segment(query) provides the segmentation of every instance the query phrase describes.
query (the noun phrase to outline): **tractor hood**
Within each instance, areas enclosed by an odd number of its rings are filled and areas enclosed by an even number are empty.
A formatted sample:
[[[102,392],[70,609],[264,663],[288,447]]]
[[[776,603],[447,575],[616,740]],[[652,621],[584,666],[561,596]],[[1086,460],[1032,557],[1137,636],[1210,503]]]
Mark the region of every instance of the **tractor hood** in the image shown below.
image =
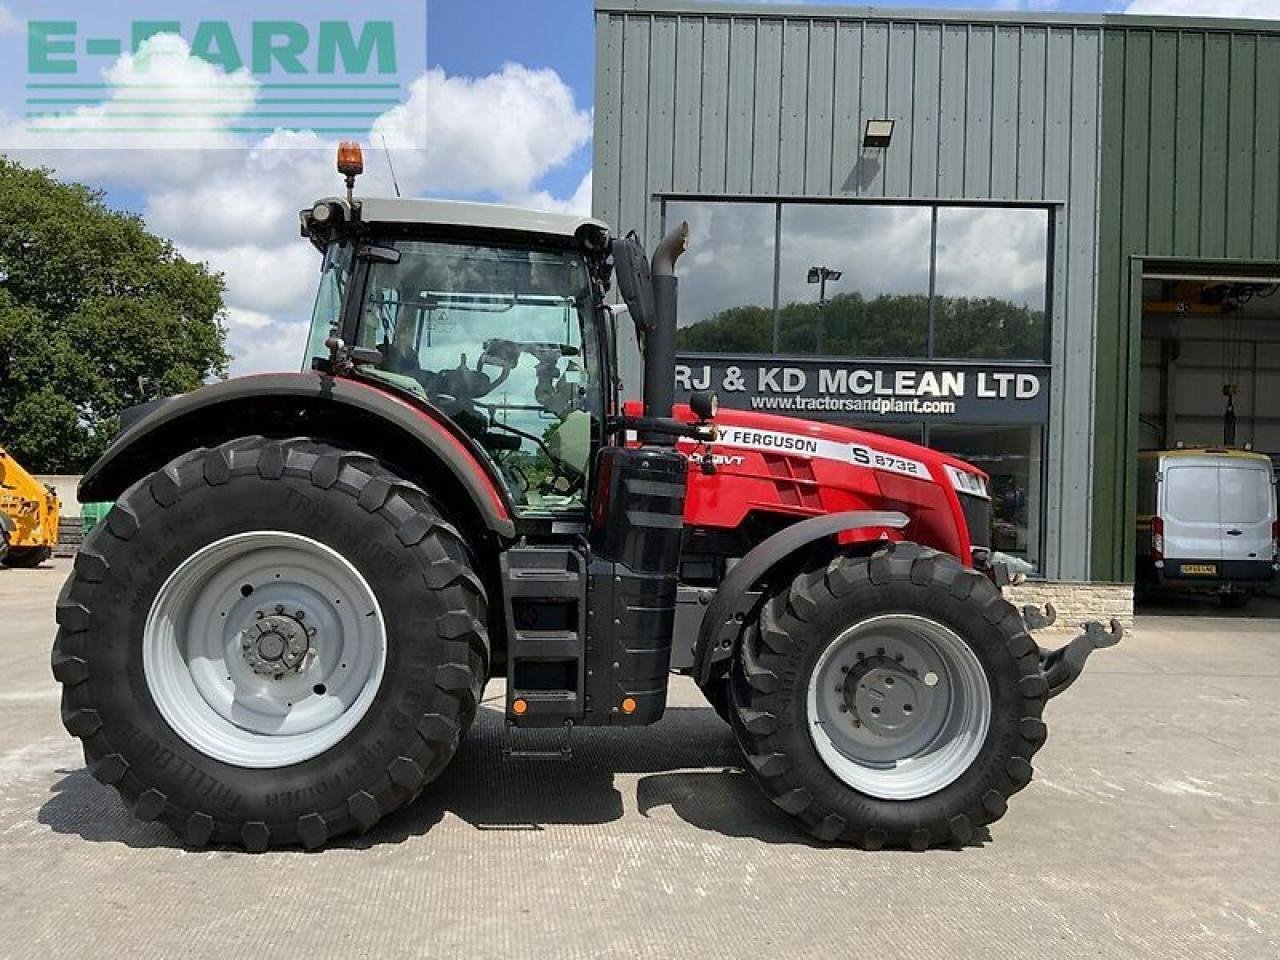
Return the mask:
[[[753,521],[777,525],[809,517],[853,511],[895,511],[909,518],[905,537],[939,548],[969,563],[983,563],[990,553],[991,507],[988,475],[960,459],[915,444],[848,427],[769,414],[723,409],[715,417],[717,440],[700,448],[690,441],[679,445],[690,459],[686,525],[734,531]],[[867,530],[858,535],[865,539],[897,538],[897,531]],[[678,406],[673,413],[679,419],[695,419],[687,406]]]
[[[933,480],[970,495],[987,496],[988,475],[980,469],[960,459],[915,443],[841,425],[777,415],[721,408],[715,417],[719,438],[712,446],[715,454],[732,447],[817,459],[831,460],[924,480]],[[676,408],[677,418],[694,419],[687,406]]]

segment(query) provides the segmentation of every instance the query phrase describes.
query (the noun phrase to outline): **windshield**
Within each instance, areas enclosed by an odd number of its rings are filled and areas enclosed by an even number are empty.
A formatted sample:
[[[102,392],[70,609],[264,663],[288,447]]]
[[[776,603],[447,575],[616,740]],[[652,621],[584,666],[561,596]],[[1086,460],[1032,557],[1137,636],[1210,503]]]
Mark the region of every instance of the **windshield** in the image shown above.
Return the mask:
[[[534,512],[582,508],[593,439],[601,416],[598,365],[593,335],[596,310],[586,267],[581,255],[566,251],[407,241],[398,243],[400,262],[372,264],[360,321],[359,344],[382,353],[379,375],[430,400],[479,441],[496,461],[517,504]]]
[[[308,338],[307,350],[303,362],[303,371],[309,370],[313,358],[327,356],[329,352],[325,346],[325,340],[337,331],[340,325],[342,301],[350,274],[351,258],[351,247],[334,243],[326,250]]]

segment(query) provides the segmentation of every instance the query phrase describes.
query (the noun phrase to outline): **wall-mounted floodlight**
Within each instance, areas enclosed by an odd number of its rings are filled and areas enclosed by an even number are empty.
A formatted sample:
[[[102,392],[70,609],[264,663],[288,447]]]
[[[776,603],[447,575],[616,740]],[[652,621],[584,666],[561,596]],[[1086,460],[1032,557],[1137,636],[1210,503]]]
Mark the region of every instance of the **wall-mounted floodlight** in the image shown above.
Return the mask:
[[[883,149],[889,147],[894,130],[895,123],[894,119],[869,119],[866,123],[863,143],[863,147],[869,149]]]

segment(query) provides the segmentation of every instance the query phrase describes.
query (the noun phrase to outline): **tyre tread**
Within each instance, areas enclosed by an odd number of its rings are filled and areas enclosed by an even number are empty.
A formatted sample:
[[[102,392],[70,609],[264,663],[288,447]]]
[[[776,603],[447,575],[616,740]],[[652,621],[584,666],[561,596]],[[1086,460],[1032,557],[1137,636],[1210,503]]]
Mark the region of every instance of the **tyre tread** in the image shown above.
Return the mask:
[[[57,631],[50,662],[62,688],[62,718],[67,731],[82,740],[87,766],[96,778],[114,787],[139,818],[164,822],[192,847],[225,842],[255,853],[276,846],[300,844],[312,848],[350,831],[364,832],[417,795],[448,764],[475,713],[488,669],[487,600],[482,582],[472,569],[469,547],[455,528],[444,520],[426,492],[392,473],[378,460],[360,452],[336,449],[306,437],[283,440],[243,437],[212,449],[194,449],[128,489],[89,535],[56,608]],[[365,510],[389,523],[404,546],[422,558],[428,588],[450,599],[437,639],[448,649],[436,671],[433,696],[422,698],[422,716],[409,730],[404,753],[336,807],[299,810],[288,822],[240,821],[194,809],[184,809],[155,784],[144,783],[129,761],[128,745],[111,741],[92,702],[85,648],[91,641],[97,591],[108,578],[113,553],[133,538],[144,525],[200,486],[220,486],[246,474],[273,480],[294,476],[318,489],[342,489]]]
[[[766,597],[744,631],[735,669],[738,681],[731,684],[733,727],[746,757],[748,771],[773,803],[792,814],[809,833],[824,841],[839,839],[872,851],[887,846],[922,850],[940,844],[969,844],[978,828],[999,819],[1007,811],[1008,798],[1026,786],[1033,774],[1031,760],[1048,735],[1041,718],[1048,687],[1040,674],[1036,649],[1016,611],[990,580],[947,555],[913,543],[894,542],[869,557],[836,556],[816,570],[804,571]],[[860,822],[828,803],[821,790],[809,789],[797,758],[790,756],[779,732],[782,698],[793,694],[774,681],[795,676],[795,663],[788,657],[801,647],[818,609],[869,583],[881,587],[896,583],[920,590],[937,590],[976,607],[982,620],[1002,638],[994,648],[1010,659],[1017,673],[1016,690],[1021,699],[1021,716],[1012,717],[1009,755],[986,790],[965,808],[922,819],[918,816],[901,816],[895,824]]]

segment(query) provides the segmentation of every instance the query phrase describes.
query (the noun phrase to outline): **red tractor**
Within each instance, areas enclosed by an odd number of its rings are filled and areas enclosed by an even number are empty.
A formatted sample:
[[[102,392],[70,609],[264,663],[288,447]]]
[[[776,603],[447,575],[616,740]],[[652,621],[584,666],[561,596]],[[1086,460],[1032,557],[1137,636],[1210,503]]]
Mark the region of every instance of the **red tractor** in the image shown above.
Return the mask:
[[[358,153],[343,151],[347,196],[322,200],[301,214],[303,232],[324,256],[305,373],[236,378],[130,412],[116,441],[83,479],[80,499],[116,502],[85,542],[58,602],[53,672],[63,686],[62,715],[96,779],[115,786],[138,817],[168,823],[189,845],[319,846],[344,833],[367,830],[420,793],[451,761],[490,677],[505,676],[507,729],[652,724],[663,716],[670,673],[690,674],[733,728],[752,774],[772,800],[815,836],[872,847],[963,843],[1032,778],[1031,759],[1046,737],[1042,708],[1078,675],[1090,650],[1119,638],[1093,627],[1059,651],[1040,650],[1027,631],[1045,618],[1003,601],[989,552],[987,477],[965,462],[913,445],[830,425],[717,410],[709,394],[674,408],[675,268],[688,230],[670,233],[649,262],[635,237],[615,239],[600,221],[471,204],[353,198]],[[643,347],[643,406],[627,402],[626,331],[605,298],[616,282]]]

